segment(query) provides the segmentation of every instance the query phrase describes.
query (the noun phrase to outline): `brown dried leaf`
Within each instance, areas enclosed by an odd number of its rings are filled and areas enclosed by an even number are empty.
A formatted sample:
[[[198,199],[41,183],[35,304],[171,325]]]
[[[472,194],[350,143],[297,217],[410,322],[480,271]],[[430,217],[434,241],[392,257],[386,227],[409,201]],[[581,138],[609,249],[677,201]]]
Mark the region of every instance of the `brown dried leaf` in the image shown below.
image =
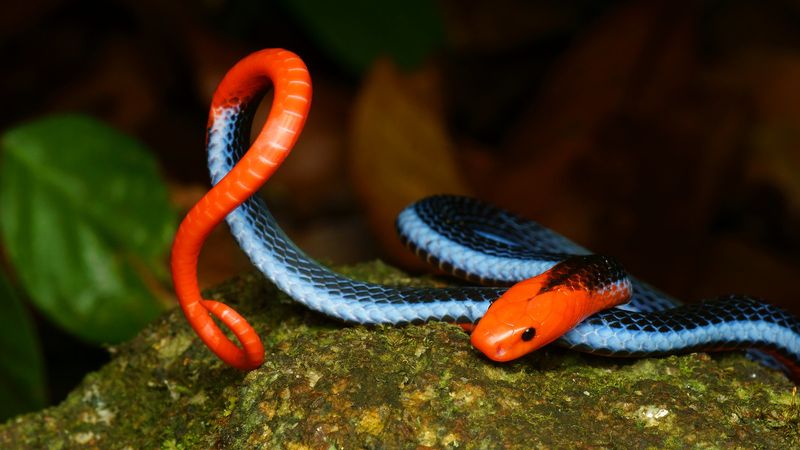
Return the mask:
[[[437,73],[431,70],[423,71],[409,76],[401,75],[388,60],[377,61],[370,71],[356,100],[350,138],[349,168],[354,187],[367,212],[371,227],[386,251],[395,259],[405,264],[416,266],[418,262],[401,245],[394,233],[394,221],[397,214],[410,203],[428,195],[441,193],[468,194],[469,190],[462,178],[456,162],[450,137],[446,133],[438,104],[440,100]]]

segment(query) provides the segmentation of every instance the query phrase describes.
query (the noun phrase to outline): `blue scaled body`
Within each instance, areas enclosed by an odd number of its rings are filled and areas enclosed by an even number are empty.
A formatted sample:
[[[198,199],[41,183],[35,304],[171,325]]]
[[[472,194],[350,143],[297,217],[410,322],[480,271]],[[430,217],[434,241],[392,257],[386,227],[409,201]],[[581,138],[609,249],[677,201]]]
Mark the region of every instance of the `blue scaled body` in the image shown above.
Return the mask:
[[[385,286],[348,279],[317,263],[296,246],[279,227],[261,198],[254,195],[226,218],[235,238],[256,267],[285,293],[312,309],[345,321],[369,324],[385,323],[398,324],[440,320],[471,324],[480,319],[493,301],[503,294],[509,284],[538,275],[569,256],[591,253],[553,231],[490,205],[466,197],[437,196],[424,199],[408,207],[398,216],[397,227],[400,237],[413,251],[433,264],[459,277],[483,284],[495,284],[501,287],[414,288]],[[692,305],[685,305],[632,277],[633,295],[628,304],[600,312],[583,321],[557,341],[559,345],[596,354],[622,356],[660,355],[690,351],[755,348],[777,355],[785,362],[797,365],[800,361],[800,321],[781,309],[745,296],[730,296]],[[253,111],[232,107],[222,113],[208,132],[208,161],[214,185],[227,174],[244,153]]]

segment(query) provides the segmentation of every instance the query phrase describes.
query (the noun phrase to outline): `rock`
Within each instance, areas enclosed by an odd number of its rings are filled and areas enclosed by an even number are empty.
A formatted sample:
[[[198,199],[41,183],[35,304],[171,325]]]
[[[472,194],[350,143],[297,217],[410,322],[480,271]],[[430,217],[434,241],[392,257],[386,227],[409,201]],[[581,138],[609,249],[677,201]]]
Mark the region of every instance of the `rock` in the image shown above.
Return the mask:
[[[308,448],[445,448],[618,447],[622,448],[743,447],[799,448],[800,444],[800,408],[793,385],[779,373],[764,368],[735,353],[713,356],[695,354],[654,359],[624,360],[589,356],[551,347],[510,364],[491,363],[470,347],[468,337],[455,325],[436,323],[406,327],[345,325],[305,309],[278,292],[258,274],[247,274],[222,286],[209,296],[233,304],[262,333],[267,349],[266,364],[249,374],[227,368],[200,343],[177,308],[161,317],[130,342],[110,349],[114,356],[109,364],[88,376],[60,405],[13,419],[0,427],[0,447],[5,448]],[[355,277],[396,284],[429,284],[434,281],[413,279],[377,262],[342,270]]]

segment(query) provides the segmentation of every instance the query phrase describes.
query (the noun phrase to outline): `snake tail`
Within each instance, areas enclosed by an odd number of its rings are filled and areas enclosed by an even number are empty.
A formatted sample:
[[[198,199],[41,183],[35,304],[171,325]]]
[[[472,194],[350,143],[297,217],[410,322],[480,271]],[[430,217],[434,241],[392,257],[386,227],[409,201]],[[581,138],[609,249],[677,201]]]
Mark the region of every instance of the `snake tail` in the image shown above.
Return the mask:
[[[264,349],[260,339],[248,322],[234,310],[223,303],[202,299],[197,280],[197,260],[204,242],[211,230],[242,202],[255,193],[274,172],[293,147],[307,116],[311,99],[311,82],[307,68],[298,56],[288,51],[270,49],[254,53],[239,62],[227,73],[214,94],[208,124],[208,142],[220,132],[229,133],[226,138],[236,145],[245,145],[249,140],[249,126],[220,130],[219,124],[232,120],[246,120],[252,116],[261,98],[271,85],[275,91],[271,112],[264,127],[246,155],[189,211],[178,230],[172,247],[171,260],[174,286],[182,309],[192,327],[208,347],[225,362],[239,369],[248,370],[260,366],[263,361]],[[242,348],[230,341],[210,316],[215,316],[234,333]]]

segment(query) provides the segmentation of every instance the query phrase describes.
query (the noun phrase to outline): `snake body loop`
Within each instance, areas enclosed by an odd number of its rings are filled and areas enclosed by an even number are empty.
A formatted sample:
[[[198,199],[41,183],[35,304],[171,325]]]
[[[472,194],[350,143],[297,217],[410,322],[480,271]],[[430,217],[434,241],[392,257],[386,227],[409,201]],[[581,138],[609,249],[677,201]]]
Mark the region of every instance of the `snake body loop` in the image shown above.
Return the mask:
[[[408,207],[398,217],[397,228],[402,240],[416,253],[441,268],[468,280],[506,285],[534,277],[513,287],[484,287],[422,288],[392,287],[351,280],[320,265],[307,256],[280,229],[261,198],[254,195],[285,158],[300,133],[310,105],[311,89],[309,74],[299,57],[285,50],[263,50],[249,56],[230,69],[214,95],[207,134],[208,164],[214,186],[187,215],[176,234],[172,255],[173,278],[182,309],[195,331],[212,351],[230,365],[248,371],[263,363],[263,345],[252,327],[228,305],[202,298],[196,281],[197,258],[206,236],[224,217],[238,243],[259,270],[289,296],[312,309],[348,322],[401,324],[440,320],[467,323],[479,322],[472,341],[490,357],[505,358],[510,354],[496,338],[497,330],[487,317],[504,317],[506,300],[528,285],[538,295],[548,294],[558,307],[561,293],[581,291],[583,305],[610,307],[630,298],[628,303],[597,312],[580,306],[581,314],[590,316],[555,338],[559,345],[596,354],[619,356],[649,356],[701,350],[759,349],[775,356],[794,379],[800,379],[800,321],[779,308],[742,296],[731,296],[686,307],[648,285],[617,270],[609,258],[598,257],[551,230],[474,199],[449,196],[428,197]],[[276,94],[268,120],[249,150],[246,145],[254,110],[272,82]],[[545,333],[545,329],[508,324],[503,318],[504,326],[511,326],[504,336],[526,343]],[[211,319],[212,314],[233,331],[243,348],[232,343]],[[585,265],[600,265],[607,275],[586,275]],[[531,305],[519,301],[525,294],[511,302],[529,309]],[[570,273],[584,273],[577,278]]]

